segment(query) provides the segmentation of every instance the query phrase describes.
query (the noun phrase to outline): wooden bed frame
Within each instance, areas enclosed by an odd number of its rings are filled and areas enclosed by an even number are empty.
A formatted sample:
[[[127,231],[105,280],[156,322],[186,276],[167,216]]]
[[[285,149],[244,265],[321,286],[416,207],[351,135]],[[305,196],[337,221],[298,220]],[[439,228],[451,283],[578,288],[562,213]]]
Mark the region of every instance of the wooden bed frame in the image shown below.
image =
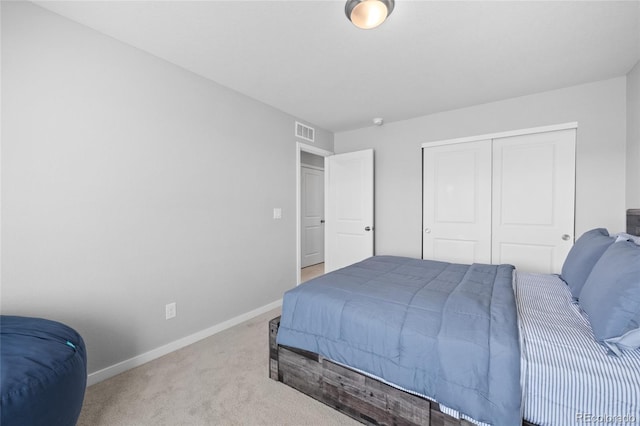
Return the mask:
[[[421,397],[400,390],[363,374],[337,364],[315,353],[276,344],[276,338],[280,322],[280,316],[269,321],[269,336],[270,378],[283,383],[363,423],[373,425],[463,426],[474,426],[469,421],[452,417],[440,411],[438,404]],[[522,426],[535,426],[524,420]]]

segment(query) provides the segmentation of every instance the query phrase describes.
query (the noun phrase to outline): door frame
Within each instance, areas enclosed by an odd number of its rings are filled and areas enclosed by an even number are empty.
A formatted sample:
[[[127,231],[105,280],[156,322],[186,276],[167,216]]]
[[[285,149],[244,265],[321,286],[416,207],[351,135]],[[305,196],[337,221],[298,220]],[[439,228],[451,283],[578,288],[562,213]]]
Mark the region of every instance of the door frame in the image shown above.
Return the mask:
[[[561,130],[578,129],[578,122],[568,122],[566,123],[529,128],[500,132],[465,137],[450,139],[438,140],[431,142],[425,142],[421,144],[421,148],[452,144],[479,141],[477,140],[495,139],[532,134],[557,131]]]
[[[319,148],[300,142],[296,142],[296,286],[301,283],[301,218],[301,152],[305,152],[324,157],[330,156],[334,154],[334,152]],[[325,195],[327,190],[326,185],[327,176],[325,172]]]

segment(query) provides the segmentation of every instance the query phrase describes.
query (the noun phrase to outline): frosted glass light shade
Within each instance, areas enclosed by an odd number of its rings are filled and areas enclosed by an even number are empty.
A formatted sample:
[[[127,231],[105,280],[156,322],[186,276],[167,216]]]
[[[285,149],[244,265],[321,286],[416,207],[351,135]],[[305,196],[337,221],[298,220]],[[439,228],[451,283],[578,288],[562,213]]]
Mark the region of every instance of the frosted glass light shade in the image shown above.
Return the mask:
[[[364,29],[372,29],[382,24],[392,11],[394,6],[394,0],[348,0],[345,7],[345,12],[350,21],[359,28]]]

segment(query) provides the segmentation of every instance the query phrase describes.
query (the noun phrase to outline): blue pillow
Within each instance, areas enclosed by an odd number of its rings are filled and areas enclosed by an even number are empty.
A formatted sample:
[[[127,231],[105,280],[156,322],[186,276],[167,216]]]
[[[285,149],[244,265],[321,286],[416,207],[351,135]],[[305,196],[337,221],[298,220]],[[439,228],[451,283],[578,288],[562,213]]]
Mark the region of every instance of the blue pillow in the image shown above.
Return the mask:
[[[613,352],[618,353],[620,349],[634,349],[640,347],[640,247],[630,241],[620,241],[610,246],[605,252],[593,268],[580,294],[579,304],[588,316],[596,339],[610,348]]]
[[[597,228],[584,233],[575,243],[568,254],[563,265],[561,273],[561,277],[568,285],[573,297],[577,299],[593,267],[608,247],[615,242],[615,238],[609,237],[608,231],[603,228]]]

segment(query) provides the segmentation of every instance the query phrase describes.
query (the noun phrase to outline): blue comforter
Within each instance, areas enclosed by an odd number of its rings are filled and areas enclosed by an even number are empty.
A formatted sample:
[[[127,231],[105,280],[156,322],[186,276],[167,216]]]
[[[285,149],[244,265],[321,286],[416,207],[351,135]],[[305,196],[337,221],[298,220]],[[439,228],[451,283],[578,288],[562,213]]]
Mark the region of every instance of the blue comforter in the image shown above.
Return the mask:
[[[402,388],[427,396],[476,420],[496,425],[521,425],[520,353],[516,306],[512,285],[513,265],[464,265],[389,256],[377,256],[309,281],[285,293],[277,344],[309,350],[327,358],[379,377]]]

